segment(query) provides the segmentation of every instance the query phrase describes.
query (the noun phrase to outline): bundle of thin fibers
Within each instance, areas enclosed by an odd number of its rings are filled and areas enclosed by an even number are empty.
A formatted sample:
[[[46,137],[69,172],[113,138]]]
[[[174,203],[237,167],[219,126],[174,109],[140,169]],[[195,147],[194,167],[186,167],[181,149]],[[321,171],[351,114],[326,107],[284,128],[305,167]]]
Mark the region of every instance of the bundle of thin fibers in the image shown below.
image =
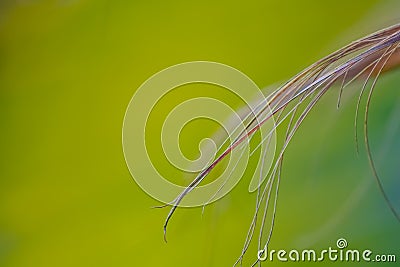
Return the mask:
[[[375,167],[368,139],[368,111],[374,89],[378,79],[382,73],[391,70],[400,65],[400,24],[396,24],[355,41],[311,65],[284,84],[261,101],[256,108],[245,117],[245,128],[214,161],[201,171],[191,183],[171,202],[163,206],[172,206],[164,224],[164,239],[166,235],[167,225],[183,198],[199,185],[218,164],[235,149],[239,147],[246,140],[256,133],[265,122],[274,119],[277,128],[284,120],[288,120],[285,137],[264,186],[257,189],[257,200],[255,212],[241,255],[236,263],[240,263],[252,239],[259,212],[263,202],[265,206],[261,222],[258,247],[262,252],[261,240],[270,201],[273,208],[269,231],[264,249],[266,249],[272,234],[275,216],[275,211],[283,160],[285,151],[291,139],[309,112],[329,89],[336,85],[340,88],[338,102],[339,108],[342,91],[351,83],[356,80],[363,80],[357,104],[355,124],[356,129],[362,95],[368,92],[364,117],[364,141],[370,166],[380,191],[394,216],[400,221],[400,217],[391,204],[385,192]],[[355,131],[355,141],[358,142],[357,131]],[[268,141],[264,138],[260,143]]]

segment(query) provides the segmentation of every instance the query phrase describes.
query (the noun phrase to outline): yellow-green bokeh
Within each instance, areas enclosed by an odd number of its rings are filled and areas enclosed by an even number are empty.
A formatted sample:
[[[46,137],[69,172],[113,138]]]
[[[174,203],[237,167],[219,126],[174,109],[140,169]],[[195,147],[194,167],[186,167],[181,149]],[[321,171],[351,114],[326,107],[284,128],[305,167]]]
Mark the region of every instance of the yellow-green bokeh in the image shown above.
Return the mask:
[[[231,266],[239,255],[254,209],[254,196],[247,192],[248,181],[241,182],[229,196],[207,208],[202,218],[200,209],[180,209],[171,221],[168,245],[163,242],[162,227],[167,211],[151,209],[157,202],[143,192],[131,178],[123,157],[121,140],[122,124],[125,110],[135,90],[153,74],[169,66],[187,61],[204,60],[224,63],[242,71],[261,87],[286,80],[311,63],[340,46],[377,28],[372,22],[363,28],[354,27],[388,1],[311,1],[160,1],[60,0],[56,1],[26,0],[0,2],[0,115],[1,121],[0,144],[0,266]],[[320,248],[331,246],[341,237],[346,237],[350,245],[362,249],[369,248],[381,253],[399,253],[399,226],[383,201],[370,173],[364,150],[356,157],[353,138],[353,123],[355,96],[350,93],[340,112],[336,111],[337,90],[328,94],[300,129],[288,151],[281,187],[276,225],[271,246],[288,249],[309,246]],[[390,145],[384,130],[391,115],[396,108],[398,98],[399,70],[382,79],[374,101],[371,126],[380,129],[371,132],[375,151],[387,146],[384,171],[389,194],[399,210],[397,168],[399,142]],[[327,262],[323,265],[342,266],[346,264]],[[187,148],[191,146],[189,137],[183,145]],[[295,262],[292,266],[308,265]]]

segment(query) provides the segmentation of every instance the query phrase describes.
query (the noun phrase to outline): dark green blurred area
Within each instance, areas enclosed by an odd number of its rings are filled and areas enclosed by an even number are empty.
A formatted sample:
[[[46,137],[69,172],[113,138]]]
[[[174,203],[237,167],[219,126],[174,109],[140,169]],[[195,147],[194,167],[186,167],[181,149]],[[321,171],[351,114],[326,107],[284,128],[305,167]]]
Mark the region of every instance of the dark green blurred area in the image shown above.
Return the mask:
[[[0,3],[0,115],[1,121],[0,144],[1,150],[0,173],[0,266],[231,266],[239,255],[254,209],[254,196],[247,192],[248,181],[243,181],[225,198],[207,208],[202,218],[200,209],[180,209],[170,223],[168,245],[163,242],[162,227],[167,211],[149,209],[157,203],[137,186],[127,170],[122,151],[121,135],[124,112],[135,90],[154,73],[174,64],[196,60],[216,61],[235,67],[249,76],[261,87],[290,78],[300,70],[331,51],[326,47],[338,48],[344,44],[342,34],[385,1],[248,1],[244,2],[218,1],[189,2],[185,1],[93,1],[67,0],[51,1],[7,0]],[[326,96],[302,127],[288,150],[278,206],[278,215],[271,247],[288,249],[305,247],[324,248],[334,245],[338,238],[346,237],[351,247],[395,254],[400,262],[400,227],[384,202],[371,175],[363,149],[357,158],[353,137],[353,121],[356,96],[350,96],[340,111],[336,111],[337,89]],[[371,112],[371,136],[374,151],[383,157],[381,166],[388,192],[396,207],[400,210],[398,163],[400,144],[396,137],[400,130],[389,126],[398,102],[399,70],[385,76],[378,85]],[[324,265],[348,266],[344,263],[323,262]],[[185,138],[184,147],[191,147],[190,138]],[[369,32],[354,32],[354,39]],[[293,266],[308,265],[294,262]]]

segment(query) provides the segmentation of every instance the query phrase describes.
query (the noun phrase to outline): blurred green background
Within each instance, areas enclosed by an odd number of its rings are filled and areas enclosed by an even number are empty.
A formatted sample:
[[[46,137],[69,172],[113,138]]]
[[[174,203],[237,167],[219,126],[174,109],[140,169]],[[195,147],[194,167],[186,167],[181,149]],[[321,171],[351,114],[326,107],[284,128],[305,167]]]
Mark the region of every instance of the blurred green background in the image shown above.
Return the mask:
[[[379,28],[382,22],[391,23],[384,12],[398,8],[395,2],[373,0],[361,1],[200,1],[153,1],[61,0],[57,1],[23,0],[3,0],[0,4],[0,113],[1,121],[0,144],[0,266],[231,266],[240,253],[254,208],[254,196],[247,192],[248,180],[244,179],[228,196],[207,208],[202,218],[200,209],[179,209],[170,224],[168,245],[163,242],[162,227],[167,211],[151,209],[157,202],[143,192],[132,179],[124,161],[121,142],[122,123],[125,110],[136,89],[153,74],[169,66],[187,61],[202,60],[221,62],[236,68],[248,75],[261,87],[287,79],[316,60],[352,40]],[[356,92],[348,94],[341,109],[336,111],[337,90],[328,93],[300,129],[288,151],[281,186],[276,226],[270,248],[326,248],[334,245],[338,238],[345,237],[352,248],[370,249],[377,253],[395,254],[400,262],[400,227],[384,202],[371,175],[364,149],[357,157],[353,138],[353,121],[357,87],[349,87]],[[400,207],[398,170],[400,141],[395,138],[399,133],[399,70],[384,76],[378,85],[371,109],[371,141],[389,196],[399,211]],[[357,264],[324,262],[323,265],[344,266]],[[187,136],[182,145],[190,150],[193,145]],[[305,263],[281,263],[282,266],[309,265]],[[249,257],[254,259],[256,251],[249,251]],[[383,4],[389,5],[389,9],[382,8]]]

